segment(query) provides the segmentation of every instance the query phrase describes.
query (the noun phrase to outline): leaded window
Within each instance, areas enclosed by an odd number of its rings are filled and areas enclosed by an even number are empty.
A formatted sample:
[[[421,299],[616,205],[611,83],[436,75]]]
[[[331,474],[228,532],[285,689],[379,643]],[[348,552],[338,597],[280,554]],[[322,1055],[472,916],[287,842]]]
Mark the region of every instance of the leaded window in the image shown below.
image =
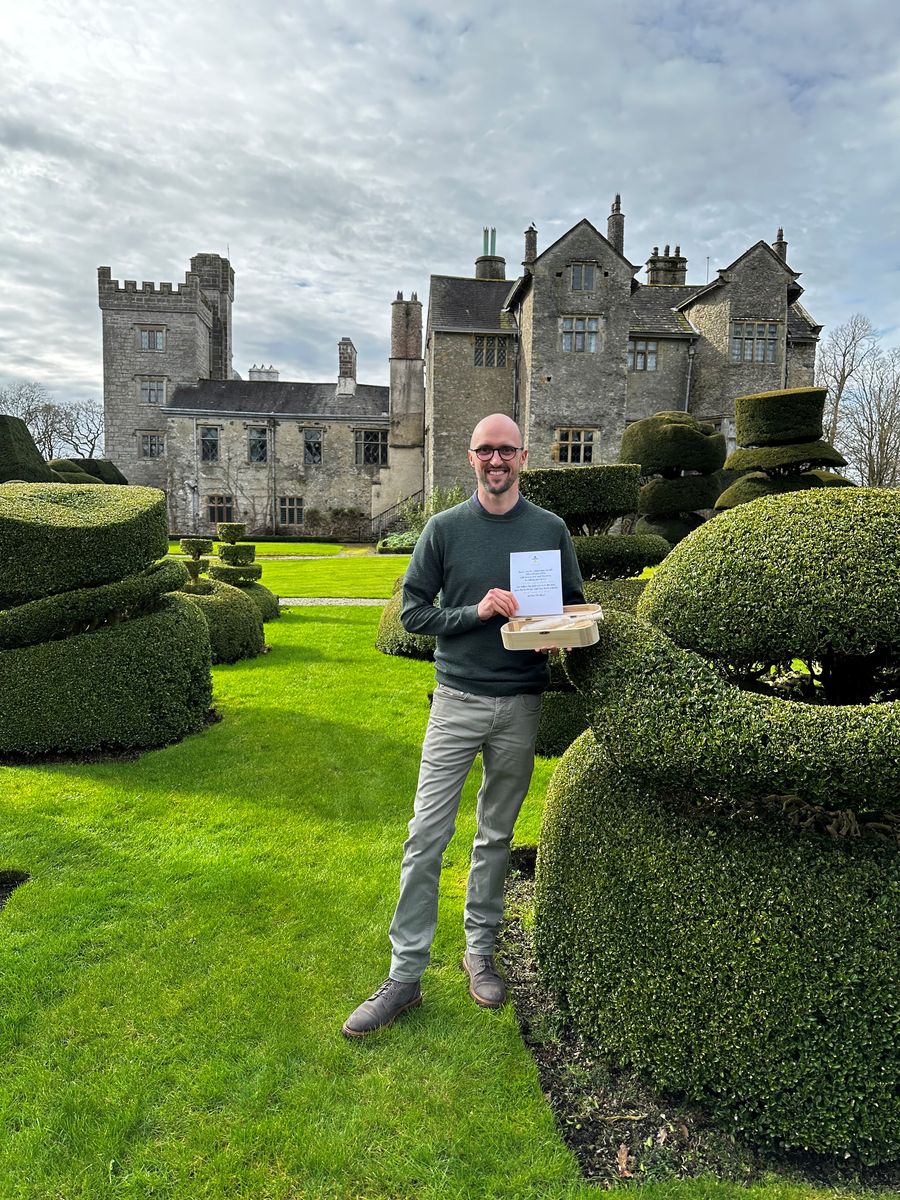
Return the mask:
[[[142,350],[159,351],[163,351],[165,347],[165,330],[157,328],[143,328],[139,330],[140,336],[140,346]]]
[[[320,465],[322,462],[322,429],[304,429],[303,433],[304,445],[304,464],[309,465]]]
[[[224,494],[209,494],[207,498],[208,522],[214,524],[221,522],[232,522],[234,518],[234,505],[233,496]]]
[[[563,317],[562,322],[562,351],[567,352],[585,352],[594,353],[597,349],[599,322],[598,318],[584,317]]]
[[[158,458],[164,456],[165,446],[164,436],[160,434],[140,434],[140,456],[144,458]]]
[[[592,428],[559,427],[555,432],[555,441],[553,449],[553,457],[555,461],[569,465],[584,465],[594,462],[593,451],[597,444],[599,430]]]
[[[387,465],[388,459],[388,430],[355,430],[355,459],[356,465]]]
[[[303,522],[303,498],[296,496],[281,496],[279,500],[279,523],[283,526],[300,526]]]
[[[507,336],[489,335],[476,335],[474,339],[474,355],[473,362],[475,367],[495,368],[506,368],[508,359],[508,340]]]
[[[165,380],[162,378],[148,378],[140,381],[140,396],[141,402],[146,404],[161,405],[165,403]]]
[[[253,463],[266,463],[268,455],[268,432],[265,426],[259,427],[251,426],[247,428],[248,444],[248,462]]]
[[[200,458],[202,462],[215,463],[219,461],[219,442],[220,432],[218,427],[200,426]]]
[[[571,266],[571,289],[574,291],[592,291],[594,286],[594,275],[595,269],[593,263],[573,263]]]
[[[732,363],[741,363],[774,364],[776,360],[777,332],[777,324],[773,322],[734,320],[732,324],[731,359]]]
[[[657,367],[657,360],[658,344],[656,340],[638,339],[630,339],[628,343],[628,358],[627,365],[629,370],[638,371],[655,371]]]

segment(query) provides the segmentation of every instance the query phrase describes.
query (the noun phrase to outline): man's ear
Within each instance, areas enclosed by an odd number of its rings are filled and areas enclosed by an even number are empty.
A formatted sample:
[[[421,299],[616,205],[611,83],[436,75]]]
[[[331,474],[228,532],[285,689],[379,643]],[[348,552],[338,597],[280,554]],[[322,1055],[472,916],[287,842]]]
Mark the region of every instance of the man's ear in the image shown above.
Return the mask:
[[[528,456],[528,450],[524,448],[521,452],[521,465],[524,466]]]

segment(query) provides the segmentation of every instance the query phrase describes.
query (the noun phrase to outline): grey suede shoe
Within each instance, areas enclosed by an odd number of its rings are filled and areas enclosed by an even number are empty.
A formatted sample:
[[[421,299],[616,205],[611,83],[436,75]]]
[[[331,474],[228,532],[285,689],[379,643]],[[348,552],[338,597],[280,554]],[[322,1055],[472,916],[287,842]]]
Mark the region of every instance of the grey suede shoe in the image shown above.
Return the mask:
[[[388,978],[373,994],[353,1011],[342,1026],[342,1033],[349,1037],[363,1037],[392,1024],[397,1017],[407,1010],[419,1006],[422,1002],[420,982],[404,982]]]
[[[467,951],[460,965],[469,977],[469,993],[479,1006],[487,1008],[499,1008],[506,1002],[507,994],[505,982],[496,970],[492,955],[481,955]]]

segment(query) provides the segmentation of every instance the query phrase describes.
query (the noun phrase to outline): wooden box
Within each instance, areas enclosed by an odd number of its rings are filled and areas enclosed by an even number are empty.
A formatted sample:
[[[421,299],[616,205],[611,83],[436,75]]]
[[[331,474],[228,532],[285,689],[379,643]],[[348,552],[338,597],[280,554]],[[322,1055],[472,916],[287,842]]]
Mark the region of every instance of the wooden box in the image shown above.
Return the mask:
[[[566,605],[562,616],[535,616],[511,619],[500,628],[504,646],[511,650],[536,650],[548,645],[563,648],[572,648],[588,646],[597,642],[599,637],[597,622],[604,618],[600,604],[582,604],[578,605]]]

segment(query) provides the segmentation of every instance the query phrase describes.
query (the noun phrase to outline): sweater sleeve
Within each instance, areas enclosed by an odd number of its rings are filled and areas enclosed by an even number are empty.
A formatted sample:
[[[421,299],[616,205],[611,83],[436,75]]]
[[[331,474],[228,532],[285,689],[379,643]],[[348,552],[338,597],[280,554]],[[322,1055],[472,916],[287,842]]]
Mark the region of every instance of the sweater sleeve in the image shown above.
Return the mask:
[[[482,624],[477,612],[477,605],[453,607],[435,607],[434,602],[441,590],[444,576],[442,539],[430,521],[416,544],[404,578],[401,623],[408,632],[447,637],[463,633],[478,627]]]

